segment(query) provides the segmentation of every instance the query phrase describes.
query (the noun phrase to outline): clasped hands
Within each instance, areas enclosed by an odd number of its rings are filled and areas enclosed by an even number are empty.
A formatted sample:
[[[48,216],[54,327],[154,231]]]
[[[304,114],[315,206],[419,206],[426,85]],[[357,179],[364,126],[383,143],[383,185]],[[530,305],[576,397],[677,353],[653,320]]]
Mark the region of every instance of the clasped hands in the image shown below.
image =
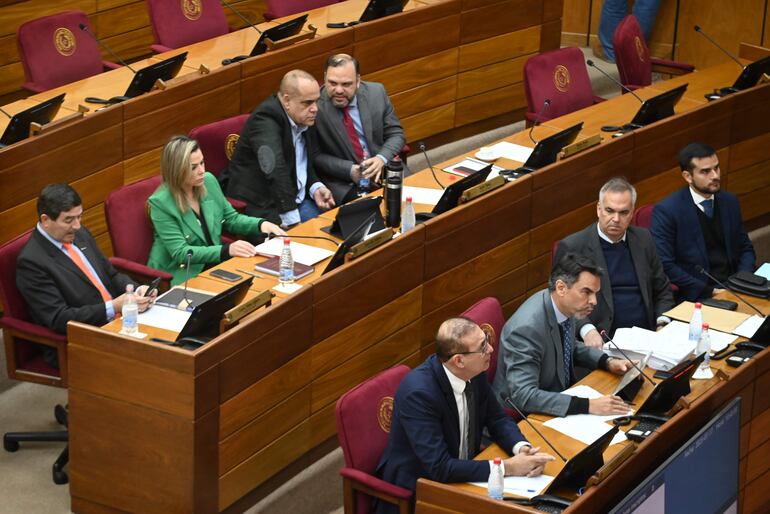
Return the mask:
[[[507,458],[503,460],[504,468],[506,476],[522,476],[533,477],[541,475],[547,462],[554,460],[554,457],[546,453],[540,452],[540,447],[534,447],[527,445],[522,445],[517,455]]]

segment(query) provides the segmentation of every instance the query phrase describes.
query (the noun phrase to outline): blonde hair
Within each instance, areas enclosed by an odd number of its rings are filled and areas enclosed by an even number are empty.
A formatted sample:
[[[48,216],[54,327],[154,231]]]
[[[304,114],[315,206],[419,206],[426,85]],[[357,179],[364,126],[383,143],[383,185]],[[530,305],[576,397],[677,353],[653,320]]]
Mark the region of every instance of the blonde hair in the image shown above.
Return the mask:
[[[200,149],[197,141],[186,136],[173,136],[166,145],[162,152],[160,164],[162,180],[171,194],[181,212],[185,213],[189,206],[184,191],[184,187],[190,173],[190,157],[192,153]],[[205,185],[193,186],[193,193],[199,200],[206,195]]]

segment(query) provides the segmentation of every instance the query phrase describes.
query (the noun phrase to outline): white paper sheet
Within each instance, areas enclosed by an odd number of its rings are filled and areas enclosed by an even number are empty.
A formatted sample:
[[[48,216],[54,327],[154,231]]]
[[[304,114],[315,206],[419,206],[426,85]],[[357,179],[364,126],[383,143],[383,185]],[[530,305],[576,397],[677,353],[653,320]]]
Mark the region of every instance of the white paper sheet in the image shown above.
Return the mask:
[[[737,335],[742,337],[749,338],[753,337],[753,336],[764,321],[764,318],[762,318],[757,315],[753,315],[739,325],[733,332]],[[713,341],[712,344],[713,347]]]
[[[190,312],[159,305],[154,305],[144,312],[138,314],[138,324],[150,326],[176,332],[180,332],[186,323],[192,313]]]
[[[755,274],[763,277],[769,280],[770,280],[770,263],[763,263],[755,272]]]
[[[504,158],[518,162],[525,163],[534,149],[525,146],[503,141],[490,147],[494,154]]]
[[[588,415],[573,415],[570,416],[552,418],[542,424],[547,426],[583,443],[589,445],[598,439],[612,428],[598,416]],[[625,434],[620,430],[614,437],[610,444],[616,444],[626,440]]]
[[[589,399],[595,399],[604,396],[599,392],[592,388],[586,385],[578,385],[562,392],[563,394],[567,394],[571,396],[579,397]],[[583,417],[604,422],[609,421],[622,416],[630,414],[632,411],[626,414],[612,415],[601,416],[597,415],[584,414],[567,416],[569,418],[573,418],[579,422]]]
[[[312,266],[321,261],[333,255],[332,251],[293,241],[290,244],[293,260],[304,265]],[[256,253],[268,257],[275,256],[279,256],[283,248],[283,239],[279,237],[265,241],[256,247]]]
[[[467,175],[453,171],[456,168],[462,166],[475,171],[478,171],[486,167],[489,163],[479,160],[471,158],[466,158],[461,161],[452,164],[443,169],[443,171],[465,177]],[[499,172],[505,168],[493,165],[491,171],[487,177],[487,181],[492,179],[499,175]]]
[[[412,197],[413,203],[435,206],[443,194],[444,190],[410,186],[403,186],[402,191],[402,196],[405,200],[408,197]]]
[[[531,498],[543,492],[553,480],[555,477],[548,475],[541,475],[536,477],[512,476],[508,476],[504,477],[504,492],[526,498]],[[472,485],[486,489],[488,488],[488,482],[470,482]]]

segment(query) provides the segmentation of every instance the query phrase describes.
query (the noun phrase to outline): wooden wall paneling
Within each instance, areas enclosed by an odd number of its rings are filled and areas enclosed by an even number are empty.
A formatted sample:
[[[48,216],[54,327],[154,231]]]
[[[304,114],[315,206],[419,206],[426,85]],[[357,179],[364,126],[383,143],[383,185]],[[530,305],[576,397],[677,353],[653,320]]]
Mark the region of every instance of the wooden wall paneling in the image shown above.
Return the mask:
[[[228,2],[232,5],[245,17],[252,23],[257,24],[262,23],[264,19],[263,15],[267,8],[266,0],[246,0],[242,1],[238,1]],[[223,9],[227,18],[229,27],[241,28],[247,27],[246,23],[231,10],[223,5]]]
[[[280,302],[268,309],[261,311],[250,323],[238,326],[228,332],[227,343],[220,348],[216,348],[216,354],[222,359],[220,365],[220,380],[221,402],[234,396],[308,350],[312,344],[312,316],[311,303],[314,286],[306,286],[289,302]]]
[[[154,148],[145,152],[126,159],[123,162],[124,167],[123,171],[124,175],[123,180],[125,185],[131,184],[145,178],[158,175],[160,174],[160,159],[162,148]]]
[[[732,145],[741,142],[763,135],[767,130],[767,121],[770,116],[770,84],[766,84],[737,94],[731,100],[735,103],[730,130]],[[754,94],[747,95],[750,92]]]
[[[141,28],[118,34],[114,36],[108,37],[103,40],[111,49],[125,61],[134,60],[145,57],[150,57],[152,54],[150,47],[155,41],[152,30],[148,25]]]
[[[318,446],[332,437],[336,437],[336,418],[335,414],[336,402],[320,409],[312,414],[309,419],[310,425],[310,435],[309,444],[311,448]],[[416,355],[415,351],[412,355]]]
[[[425,111],[416,115],[400,118],[408,143],[414,142],[430,136],[444,132],[453,128],[455,120],[455,104],[449,104]]]
[[[676,13],[677,2],[661,2],[659,8],[652,31],[650,35],[648,45],[650,52],[653,56],[670,59],[674,40]],[[684,33],[688,32],[697,37],[703,37],[698,35],[692,30],[694,23],[686,24],[682,24],[680,19],[679,31],[678,34],[679,44],[681,44],[681,39],[690,35]],[[598,34],[598,24],[593,32]],[[680,7],[683,2],[679,2]],[[705,4],[702,8],[706,9]]]
[[[747,469],[747,474],[746,478],[747,482],[751,482],[770,470],[770,441],[767,441],[752,450],[748,456]]]
[[[96,0],[35,0],[7,5],[2,7],[2,16],[0,16],[0,35],[15,34],[19,26],[25,22],[45,16],[69,10],[78,10],[86,12],[88,14],[95,12],[96,8]]]
[[[94,237],[108,232],[103,203],[100,203],[92,207],[83,211],[82,218],[82,222],[83,226],[87,227]]]
[[[420,4],[413,9],[397,14],[392,15],[355,26],[354,32],[356,43],[381,37],[392,32],[395,26],[400,30],[410,28],[425,27],[426,23],[446,17],[457,15],[466,8],[460,0],[443,0],[427,4]],[[427,29],[421,36],[435,33]],[[402,62],[409,59],[401,59]]]
[[[10,35],[0,36],[0,65],[5,65],[11,63],[18,62],[19,60],[15,33]]]
[[[77,123],[56,129],[35,138],[20,143],[4,150],[0,156],[0,178],[4,186],[0,189],[0,211],[8,209],[20,203],[37,197],[41,189],[46,185],[53,182],[72,182],[120,162],[122,155],[122,107],[118,106],[87,117]]]
[[[134,0],[123,5],[99,11],[88,17],[95,34],[101,39],[113,37],[122,34],[150,26],[150,20],[147,5],[144,0]],[[109,54],[106,50],[102,50],[104,59],[112,61],[115,58]]]
[[[340,362],[344,362],[382,340],[407,325],[419,319],[423,309],[421,301],[422,297],[422,287],[417,287],[349,325],[326,339],[314,345],[310,351],[312,360],[311,367],[308,371],[311,377],[316,378],[332,369]]]
[[[351,388],[377,373],[395,364],[418,350],[420,346],[420,331],[421,323],[417,321],[406,326],[373,346],[340,364],[327,373],[314,379],[312,383],[312,391],[311,412],[315,412],[335,402],[343,394]]]
[[[423,286],[423,312],[430,312],[462,295],[468,291],[476,288],[513,269],[526,265],[528,259],[529,233],[527,232],[503,244],[467,261],[467,262],[425,282]]]
[[[764,160],[752,165],[739,169],[731,169],[729,173],[729,191],[737,195],[744,195],[760,189],[770,185],[770,174],[767,172],[770,167],[770,161]]]
[[[543,2],[535,2],[528,0],[508,0],[475,9],[464,11],[462,15],[460,40],[462,44],[470,43],[520,29],[541,24],[543,16]]]
[[[454,47],[430,56],[420,58],[391,67],[370,73],[363,70],[361,75],[363,80],[384,83],[391,99],[399,93],[439,80],[454,76],[457,72],[459,49]]]
[[[535,53],[539,50],[541,35],[541,26],[537,25],[462,45],[459,49],[459,70],[464,71],[521,56]]]
[[[543,22],[557,20],[561,20],[564,10],[564,6],[565,0],[543,0]]]
[[[0,66],[0,94],[10,93],[21,89],[21,87],[25,80],[24,70],[21,61]]]
[[[560,48],[562,29],[561,20],[554,20],[545,23],[542,25],[541,38],[539,49],[540,53]]]
[[[748,221],[762,216],[770,211],[770,206],[767,201],[768,197],[770,194],[770,187],[765,187],[740,196],[739,198],[742,214],[744,221]]]
[[[758,372],[756,381],[755,390],[757,392],[753,407],[753,415],[756,416],[764,412],[768,409],[770,409],[770,395],[764,394],[770,387],[770,373],[766,372],[762,373]]]
[[[599,188],[596,188],[595,193],[584,197],[585,204],[547,222],[532,227],[530,233],[529,259],[531,260],[542,255],[548,255],[550,264],[550,256],[554,242],[562,239],[570,234],[583,229],[589,224],[596,221],[596,204]]]
[[[531,55],[523,56],[492,64],[458,74],[457,89],[457,98],[464,98],[487,92],[500,87],[514,84],[523,89],[523,69],[524,65]]]
[[[195,438],[208,434],[211,427],[216,427],[216,409],[194,423],[182,417],[170,415],[142,405],[126,403],[86,392],[71,384],[69,394],[70,458],[70,493],[73,498],[81,497],[115,509],[126,511],[165,514],[170,513],[186,514],[196,510],[211,512],[216,508],[215,499],[211,492],[216,490],[216,445],[199,445]],[[104,433],[124,444],[105,448]],[[93,474],[92,469],[99,469],[99,474]]]
[[[191,81],[172,86],[166,90],[148,94],[140,98],[129,100],[124,105],[125,118],[124,125],[124,157],[132,157],[147,151],[164,146],[168,138],[174,134],[187,133],[193,128],[197,126],[240,114],[239,84],[240,67],[225,67]],[[146,127],[154,127],[149,132]]]
[[[419,227],[398,238],[398,244],[391,242],[359,258],[355,266],[342,267],[322,277],[313,284],[313,341],[317,343],[322,341],[360,319],[421,285],[423,281],[425,256],[423,244],[425,231]]]
[[[455,126],[460,126],[483,120],[503,113],[526,107],[526,100],[523,85],[519,84],[510,85],[470,97],[458,100],[456,103]]]
[[[563,7],[562,18],[564,37],[566,38],[564,42],[567,46],[588,46],[586,42],[586,36],[589,32],[590,3],[583,0],[563,0]],[[596,27],[591,27],[592,31],[596,33]]]
[[[533,293],[541,289],[543,284],[547,284],[552,267],[552,254],[549,252],[533,259],[528,262],[527,269],[527,291]]]
[[[770,480],[770,472],[768,472],[755,480],[747,484],[743,493],[743,497],[742,512],[746,514],[760,514],[766,512],[770,509],[770,488],[767,487],[767,484]]]
[[[530,189],[530,181],[525,178],[511,183],[476,200],[456,207],[452,216],[442,216],[429,221],[425,225],[426,229],[425,246],[425,280],[436,277],[445,272],[509,241],[529,231],[529,222],[527,215],[531,208]]]
[[[37,219],[36,199],[30,199],[0,213],[0,217],[4,221],[0,226],[0,244],[3,244],[13,239],[24,232],[34,227]]]
[[[110,257],[114,256],[114,252],[110,238],[108,233],[105,233],[95,236],[95,239],[99,248],[105,256]]]
[[[740,169],[752,166],[770,159],[770,134],[763,134],[740,141],[732,142],[730,149],[730,153],[731,173]]]
[[[450,77],[426,84],[407,91],[390,96],[391,101],[397,114],[406,117],[417,114],[433,108],[452,103],[455,101],[457,93],[457,76],[450,76]]]
[[[752,419],[750,426],[750,431],[748,447],[752,450],[767,441],[770,437],[770,409],[767,409],[760,414]]]
[[[637,197],[636,208],[649,204],[656,203],[663,198],[684,186],[686,183],[682,177],[681,172],[678,165],[657,175],[635,182],[634,185],[637,191]]]

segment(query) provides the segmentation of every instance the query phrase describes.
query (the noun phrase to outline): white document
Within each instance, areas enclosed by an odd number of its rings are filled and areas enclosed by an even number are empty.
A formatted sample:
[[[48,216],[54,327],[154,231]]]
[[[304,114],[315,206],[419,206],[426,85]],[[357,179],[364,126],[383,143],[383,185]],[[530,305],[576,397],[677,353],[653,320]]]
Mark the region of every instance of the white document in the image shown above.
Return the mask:
[[[589,400],[599,398],[603,396],[602,394],[589,386],[585,385],[578,385],[561,392],[564,394],[577,397],[589,399]],[[601,416],[597,415],[583,414],[567,416],[569,418],[573,418],[579,421],[584,417],[604,422],[623,416],[627,414]]]
[[[192,312],[190,312],[159,305],[155,304],[150,308],[143,312],[138,314],[138,323],[140,324],[168,330],[175,332],[181,332]]]
[[[410,186],[403,186],[402,191],[402,196],[405,200],[408,197],[412,197],[413,203],[435,206],[443,194],[444,190]]]
[[[751,339],[756,332],[764,321],[764,318],[760,317],[757,315],[753,315],[742,323],[733,331],[736,335]],[[713,341],[712,344],[713,347]]]
[[[543,423],[545,425],[587,445],[591,444],[612,428],[601,419],[604,417],[583,414],[561,417],[555,417]],[[626,440],[625,432],[619,431],[614,437],[610,444],[615,444]]]
[[[443,171],[465,177],[468,174],[455,171],[456,168],[461,166],[475,171],[479,171],[489,165],[489,163],[479,160],[471,158],[466,158],[461,161],[443,168]],[[505,169],[494,165],[486,180],[490,180],[498,176],[500,171]]]
[[[769,280],[770,280],[770,263],[763,263],[755,272],[755,274],[763,277]]]
[[[321,261],[333,255],[334,252],[324,249],[292,241],[290,244],[292,255],[294,261],[308,266],[312,266]],[[256,253],[267,257],[280,256],[283,248],[283,240],[280,236],[261,243],[256,248]]]
[[[508,476],[504,477],[504,492],[526,498],[531,498],[543,492],[548,487],[555,477],[545,474],[536,477],[514,476]],[[472,485],[486,489],[488,488],[488,482],[471,482]]]
[[[523,163],[525,163],[534,149],[524,146],[504,141],[489,147],[494,154],[507,159]]]
[[[695,343],[688,340],[689,325],[678,321],[673,321],[658,332],[644,329],[638,327],[618,329],[614,335],[614,342],[632,359],[639,360],[649,352],[653,352],[647,364],[653,369],[666,371],[685,359],[695,350]],[[612,356],[623,358],[622,354],[607,342],[603,349]]]

